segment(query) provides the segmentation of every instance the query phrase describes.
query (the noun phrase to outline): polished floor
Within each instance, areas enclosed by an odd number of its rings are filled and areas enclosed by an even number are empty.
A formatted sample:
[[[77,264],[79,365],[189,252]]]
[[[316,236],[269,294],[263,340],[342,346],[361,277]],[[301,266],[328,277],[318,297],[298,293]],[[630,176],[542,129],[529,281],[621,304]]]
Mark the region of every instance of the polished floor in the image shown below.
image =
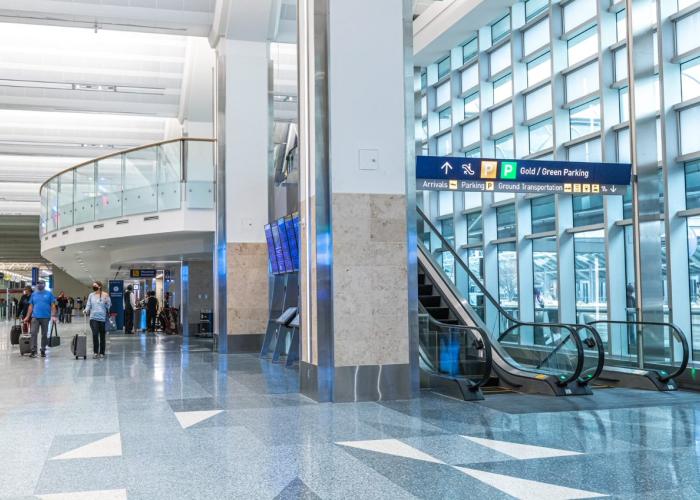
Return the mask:
[[[63,346],[53,349],[45,360],[24,358],[9,343],[9,325],[0,326],[0,498],[87,499],[403,499],[502,498],[549,499],[606,497],[651,499],[700,498],[700,394],[683,392],[664,394],[614,389],[600,390],[594,397],[552,398],[509,394],[493,395],[482,403],[466,403],[427,393],[412,401],[348,404],[317,404],[299,395],[296,373],[246,354],[221,357],[210,352],[205,340],[183,341],[177,337],[111,336],[106,360],[75,360],[69,355],[69,338],[81,325],[62,327]]]

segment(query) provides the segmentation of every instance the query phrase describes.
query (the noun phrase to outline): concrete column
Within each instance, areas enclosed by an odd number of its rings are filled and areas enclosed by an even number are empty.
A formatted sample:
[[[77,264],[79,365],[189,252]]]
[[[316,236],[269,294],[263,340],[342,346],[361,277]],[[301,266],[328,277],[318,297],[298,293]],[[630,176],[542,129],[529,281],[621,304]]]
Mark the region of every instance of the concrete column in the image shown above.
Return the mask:
[[[215,269],[215,294],[218,298],[214,312],[219,352],[252,352],[260,349],[268,318],[268,258],[263,227],[268,221],[269,108],[268,83],[269,79],[268,44],[263,42],[221,39],[217,46],[218,96],[217,139],[225,144],[219,143],[219,163],[223,158],[225,185],[225,241],[218,241]],[[227,334],[227,342],[221,342],[224,330]],[[225,301],[220,298],[225,289]],[[218,219],[221,224],[221,214],[217,213]]]
[[[300,199],[302,223],[301,274],[301,391],[319,401],[383,400],[410,397],[418,387],[417,366],[417,314],[413,86],[411,2],[402,0],[299,0]],[[356,36],[360,26],[363,36]]]

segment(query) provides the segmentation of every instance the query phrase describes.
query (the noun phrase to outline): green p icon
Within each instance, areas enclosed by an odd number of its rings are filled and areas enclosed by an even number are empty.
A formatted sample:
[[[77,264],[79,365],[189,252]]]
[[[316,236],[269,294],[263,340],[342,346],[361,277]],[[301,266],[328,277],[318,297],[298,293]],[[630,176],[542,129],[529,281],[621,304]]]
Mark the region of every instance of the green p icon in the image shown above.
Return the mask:
[[[517,162],[513,161],[502,161],[501,164],[501,174],[500,178],[504,180],[515,180],[517,176]]]

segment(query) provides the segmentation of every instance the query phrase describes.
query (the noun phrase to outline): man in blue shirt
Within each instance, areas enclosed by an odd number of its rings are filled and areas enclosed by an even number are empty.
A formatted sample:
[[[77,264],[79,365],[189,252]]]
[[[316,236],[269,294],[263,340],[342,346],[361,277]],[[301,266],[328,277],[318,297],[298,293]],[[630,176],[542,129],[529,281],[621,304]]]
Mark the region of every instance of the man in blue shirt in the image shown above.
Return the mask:
[[[32,294],[29,300],[29,304],[27,314],[24,319],[25,323],[31,321],[31,352],[30,356],[34,358],[37,356],[37,336],[40,327],[41,329],[41,356],[45,357],[48,329],[50,320],[56,321],[56,299],[49,291],[45,290],[45,283],[42,279],[37,282],[37,289]]]

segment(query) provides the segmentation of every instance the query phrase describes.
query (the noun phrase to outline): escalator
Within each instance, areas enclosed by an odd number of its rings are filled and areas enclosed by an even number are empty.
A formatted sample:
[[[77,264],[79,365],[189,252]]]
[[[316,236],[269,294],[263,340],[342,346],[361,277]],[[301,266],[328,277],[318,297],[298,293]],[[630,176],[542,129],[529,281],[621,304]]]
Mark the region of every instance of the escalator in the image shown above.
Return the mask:
[[[588,325],[573,325],[558,323],[537,323],[520,321],[505,310],[497,300],[489,294],[482,283],[421,210],[417,208],[418,216],[418,292],[420,304],[432,319],[444,325],[459,325],[485,332],[491,349],[492,375],[500,386],[511,388],[517,391],[561,396],[591,394],[590,384],[602,371],[604,359],[602,343],[595,327]],[[446,377],[444,366],[433,365],[427,371]],[[420,348],[433,355],[431,359],[441,359],[441,346],[437,344],[437,353],[427,350],[424,343]],[[547,340],[540,343],[535,343],[534,338]],[[450,348],[443,341],[442,350]]]

